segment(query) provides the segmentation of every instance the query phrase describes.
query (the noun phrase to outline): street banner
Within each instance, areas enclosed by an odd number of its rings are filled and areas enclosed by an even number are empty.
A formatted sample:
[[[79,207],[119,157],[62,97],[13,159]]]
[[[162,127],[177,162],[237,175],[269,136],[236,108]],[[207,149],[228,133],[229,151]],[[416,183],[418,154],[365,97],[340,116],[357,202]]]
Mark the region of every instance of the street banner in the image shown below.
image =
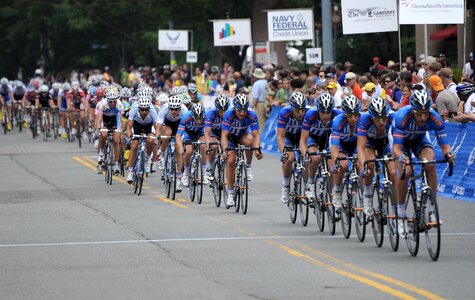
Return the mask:
[[[464,5],[464,0],[439,0],[435,1],[419,0],[400,0],[399,23],[402,24],[464,24],[464,14],[465,10]]]
[[[308,40],[313,40],[314,36],[314,30],[313,9],[293,9],[291,10],[272,10],[267,12],[268,26],[268,41]]]
[[[376,0],[361,0],[357,1],[351,0],[341,0],[342,8],[342,16],[343,34],[354,34],[382,32],[398,31],[397,16],[397,0],[388,0],[384,1]]]
[[[213,28],[214,46],[229,46],[248,45],[252,45],[251,30],[251,23],[250,19],[226,19],[222,20],[213,20]]]
[[[159,38],[158,39],[158,49],[161,51],[188,51],[188,30],[159,30],[158,33]]]

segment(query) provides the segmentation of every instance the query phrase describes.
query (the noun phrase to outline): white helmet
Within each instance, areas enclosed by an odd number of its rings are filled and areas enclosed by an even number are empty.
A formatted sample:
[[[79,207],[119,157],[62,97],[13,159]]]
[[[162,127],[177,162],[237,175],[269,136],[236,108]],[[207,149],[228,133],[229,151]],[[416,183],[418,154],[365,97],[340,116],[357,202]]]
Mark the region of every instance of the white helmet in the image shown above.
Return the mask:
[[[317,103],[316,105],[319,111],[326,112],[333,110],[334,106],[334,98],[329,93],[325,92],[326,93],[322,93],[317,99]]]
[[[180,86],[176,86],[172,88],[170,92],[170,95],[176,95],[181,93],[181,91]]]
[[[157,95],[156,99],[159,103],[164,104],[168,102],[168,98],[167,94],[162,92],[163,93],[158,94],[158,97]]]
[[[215,108],[219,110],[227,110],[229,107],[230,102],[229,98],[225,95],[221,94],[222,95],[218,95],[215,100]]]
[[[7,85],[9,82],[7,78],[6,77],[2,77],[4,78],[1,78],[0,83],[2,85]]]
[[[65,82],[64,84],[63,82],[62,89],[65,91],[69,91],[71,89],[71,85],[67,82]]]
[[[50,91],[49,90],[48,86],[44,84],[42,85],[41,85],[39,90],[41,94],[42,93]]]
[[[345,114],[354,113],[359,113],[361,108],[361,104],[359,100],[354,96],[355,95],[345,96],[342,102],[342,109]]]
[[[61,83],[57,82],[55,82],[52,84],[52,88],[58,90],[61,88]]]
[[[191,113],[193,117],[203,118],[205,114],[205,112],[204,108],[201,104],[197,103],[195,103],[191,108]]]
[[[18,88],[22,88],[24,85],[25,84],[21,81],[19,79],[16,83],[16,87]]]
[[[129,88],[125,87],[124,87],[120,90],[120,96],[124,98],[124,97],[129,98],[132,96],[131,90]]]
[[[105,97],[109,99],[118,99],[120,95],[118,89],[114,86],[108,86],[105,93]]]
[[[177,109],[181,108],[182,104],[183,104],[182,99],[183,98],[178,95],[171,95],[168,99],[168,107],[172,109]]]
[[[194,94],[198,92],[198,89],[196,84],[191,82],[190,84],[189,82],[187,89],[188,87],[188,91]]]
[[[186,93],[188,93],[188,89],[186,85],[181,85],[183,86],[179,86],[180,92],[181,94]]]
[[[149,98],[147,97],[140,97],[137,102],[139,108],[147,108],[151,106],[151,102]]]
[[[189,94],[188,93],[185,93],[181,94],[181,95],[183,102],[183,104],[187,105],[191,103],[192,100]]]

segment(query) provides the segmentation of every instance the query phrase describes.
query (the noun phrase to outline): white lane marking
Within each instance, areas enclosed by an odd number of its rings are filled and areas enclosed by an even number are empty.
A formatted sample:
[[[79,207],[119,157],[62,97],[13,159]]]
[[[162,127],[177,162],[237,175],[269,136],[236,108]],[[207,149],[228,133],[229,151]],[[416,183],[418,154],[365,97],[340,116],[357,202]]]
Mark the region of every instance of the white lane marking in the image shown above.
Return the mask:
[[[266,236],[258,237],[242,236],[240,237],[225,237],[203,238],[188,238],[166,239],[140,240],[130,240],[108,241],[75,242],[40,243],[10,244],[0,244],[0,248],[29,247],[58,246],[92,245],[111,244],[157,243],[184,242],[214,241],[220,241],[253,240],[283,239],[342,239],[342,236]],[[475,231],[474,233],[449,233],[441,234],[444,236],[460,236],[475,235]],[[351,236],[356,238],[356,235]]]

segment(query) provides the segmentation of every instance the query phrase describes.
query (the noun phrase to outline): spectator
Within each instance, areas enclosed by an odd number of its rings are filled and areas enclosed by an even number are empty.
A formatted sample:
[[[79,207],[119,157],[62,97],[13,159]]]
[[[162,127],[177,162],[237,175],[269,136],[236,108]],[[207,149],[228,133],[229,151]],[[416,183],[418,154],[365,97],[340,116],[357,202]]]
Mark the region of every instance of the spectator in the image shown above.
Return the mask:
[[[251,108],[254,109],[258,117],[260,130],[259,134],[261,134],[265,124],[266,119],[265,98],[267,83],[264,72],[259,68],[255,68],[252,74],[252,88],[251,92],[252,100],[252,104]]]
[[[465,64],[462,71],[463,77],[467,78],[468,79],[474,80],[474,71],[475,65],[473,56],[473,52],[470,52],[468,60]]]
[[[195,81],[197,86],[198,92],[199,93],[203,95],[206,95],[207,93],[207,76],[205,72],[204,73],[200,67],[196,67],[195,70]]]
[[[365,111],[366,111],[372,98],[373,98],[376,90],[375,84],[371,82],[369,82],[365,84],[363,88],[362,101],[362,110]]]
[[[332,81],[332,82],[329,83],[326,88],[329,93],[333,96],[335,104],[335,108],[337,109],[341,109],[342,100],[345,95],[344,95],[342,91],[340,91],[337,87],[337,83]]]
[[[224,73],[223,74],[219,74],[219,78],[217,86],[215,91],[216,95],[219,95],[224,93],[224,89],[227,83],[226,81],[226,77]]]
[[[312,98],[315,95],[316,91],[315,83],[315,79],[314,78],[310,76],[311,77],[307,77],[305,81],[305,84],[302,91],[306,98],[310,101],[310,97],[312,94]]]
[[[384,99],[386,99],[389,103],[391,107],[395,111],[399,109],[399,103],[393,99],[394,92],[395,86],[396,88],[397,73],[393,72],[390,72],[384,76],[382,82],[384,82],[383,88],[384,86],[385,95]]]
[[[379,70],[384,70],[386,67],[384,65],[380,64],[380,60],[379,57],[374,57],[373,60],[373,65],[370,69],[370,70],[374,69]]]
[[[348,95],[353,95],[359,99],[360,100],[361,100],[363,91],[357,82],[357,78],[356,74],[352,72],[347,72],[345,78],[345,86],[346,90],[344,89],[345,94]]]
[[[442,81],[442,83],[445,89],[451,92],[455,95],[457,96],[456,85],[453,81],[453,74],[451,69],[446,67],[440,70],[438,75],[441,77]]]
[[[266,101],[266,117],[268,117],[270,112],[271,108],[276,105],[279,105],[279,100],[277,100],[278,96],[279,87],[277,86],[279,85],[278,80],[272,80],[268,82],[265,99]]]
[[[235,71],[233,74],[233,77],[236,84],[236,91],[238,91],[242,88],[245,87],[245,83],[243,79],[242,78],[241,73],[239,71]]]
[[[387,69],[391,70],[392,71],[397,71],[398,63],[394,62],[393,60],[389,60],[387,64]]]
[[[459,103],[459,98],[449,91],[445,89],[442,83],[442,79],[437,75],[432,75],[429,79],[430,87],[433,94],[433,99],[435,99],[435,107],[444,120],[447,120],[457,114],[458,107]]]
[[[411,95],[411,91],[412,85],[411,83],[407,83],[403,86],[402,91],[402,95],[403,95],[400,101],[400,107],[403,107],[409,105],[410,102],[409,102]]]

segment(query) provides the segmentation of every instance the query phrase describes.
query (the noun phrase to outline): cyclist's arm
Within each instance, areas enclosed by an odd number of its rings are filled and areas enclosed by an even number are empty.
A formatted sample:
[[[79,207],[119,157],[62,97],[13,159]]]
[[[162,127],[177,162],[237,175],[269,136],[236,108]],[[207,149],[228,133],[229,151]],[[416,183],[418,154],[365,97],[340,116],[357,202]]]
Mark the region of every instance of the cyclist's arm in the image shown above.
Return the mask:
[[[358,135],[357,140],[357,153],[360,166],[363,167],[366,160],[366,154],[365,152],[366,148],[367,136],[365,135]]]
[[[132,134],[132,129],[133,123],[134,121],[130,119],[128,121],[127,119],[127,124],[126,133],[127,137],[130,137]]]
[[[205,136],[205,140],[207,146],[208,144],[208,148],[209,146],[211,133],[212,128],[210,127],[205,126],[204,130]]]
[[[94,122],[95,128],[96,129],[100,129],[100,128],[102,124],[103,119],[103,115],[102,111],[96,111],[95,124]]]
[[[336,123],[338,122],[333,121],[332,127],[332,131],[330,141],[331,149],[332,159],[334,162],[339,155],[340,137],[340,132],[338,128],[339,126],[340,125]]]
[[[302,154],[302,155],[306,155],[306,154],[308,150],[307,145],[307,141],[310,132],[307,130],[302,129],[301,132],[300,140],[299,144],[300,146],[300,150]]]
[[[175,140],[176,144],[177,154],[182,155],[184,153],[184,149],[182,139],[182,134],[177,132]]]
[[[160,131],[159,130],[159,126],[161,126],[157,123],[153,123],[155,124],[153,125],[155,129],[155,136],[157,137],[161,135]]]
[[[221,145],[224,152],[225,152],[227,147],[228,147],[228,139],[229,131],[223,130],[222,129],[221,136]]]
[[[253,147],[255,147],[256,148],[260,146],[260,139],[259,130],[253,130],[251,133],[253,137],[253,141],[252,143]]]

